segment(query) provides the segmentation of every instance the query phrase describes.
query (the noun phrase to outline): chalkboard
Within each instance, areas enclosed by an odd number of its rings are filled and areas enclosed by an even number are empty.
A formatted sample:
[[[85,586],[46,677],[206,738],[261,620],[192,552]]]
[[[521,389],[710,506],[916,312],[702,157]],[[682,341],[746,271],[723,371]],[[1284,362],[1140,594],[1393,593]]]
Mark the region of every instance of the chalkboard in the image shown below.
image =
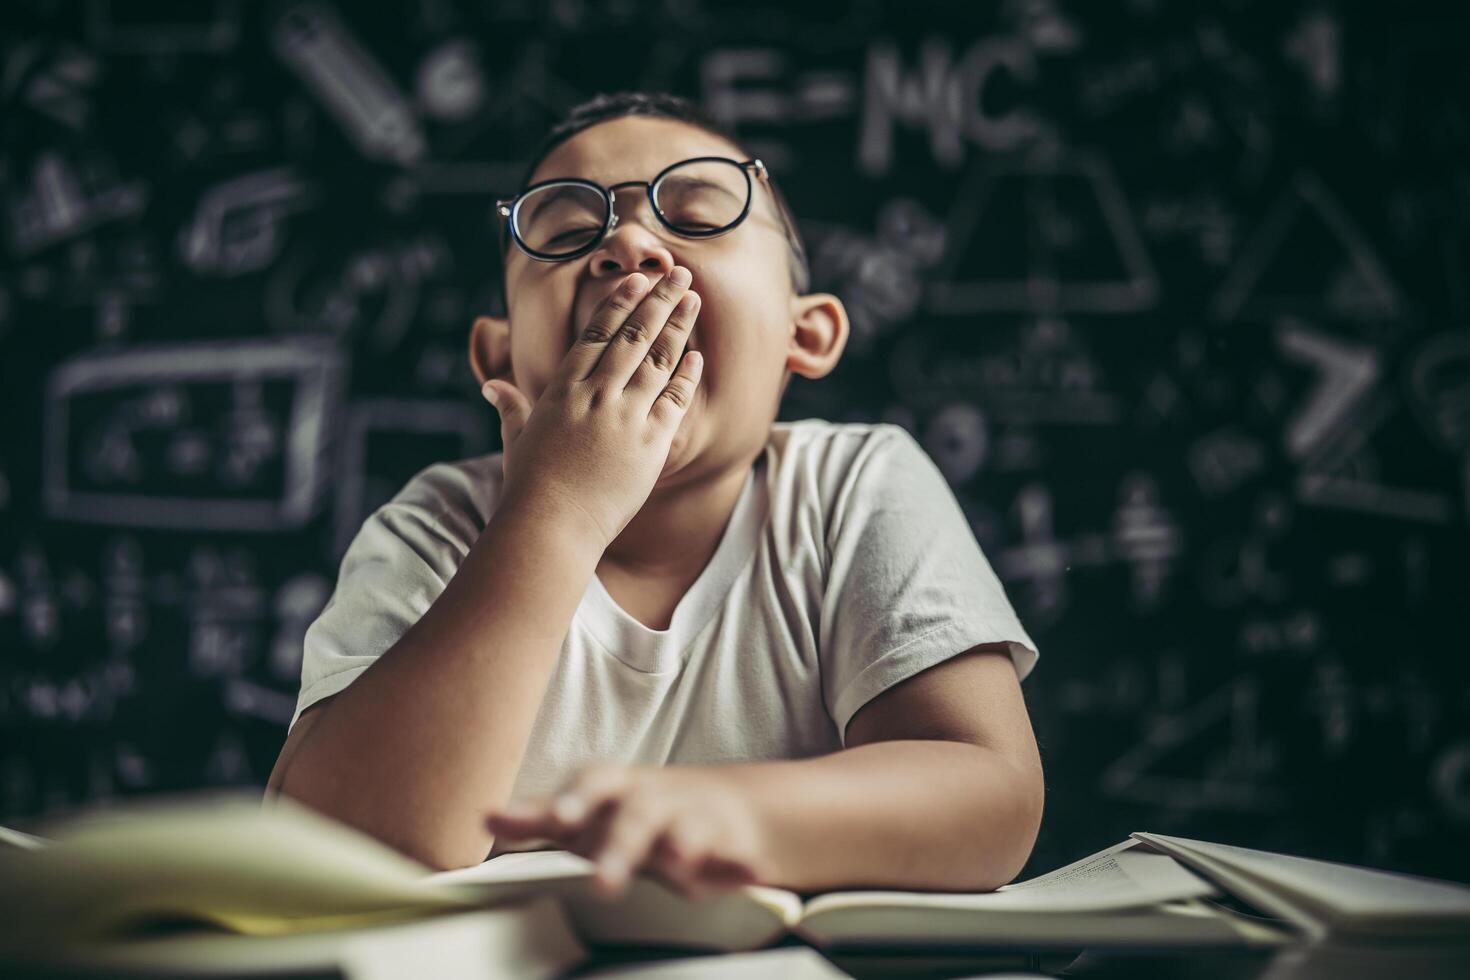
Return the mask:
[[[10,822],[146,793],[266,781],[295,705],[302,633],[328,599],[343,550],[366,515],[427,464],[498,449],[498,417],[480,398],[464,352],[472,317],[502,310],[493,213],[550,123],[597,91],[669,91],[694,99],[763,159],[792,206],[812,260],[813,288],[843,297],[853,329],[841,366],[822,381],[794,378],[779,417],[893,422],[914,433],[944,473],[1043,657],[1024,687],[1042,748],[1050,796],[1030,870],[1049,868],[1144,829],[1470,880],[1470,133],[1470,36],[1465,15],[1402,4],[1011,0],[995,4],[422,1],[412,4],[28,2],[4,5],[0,169],[4,260],[0,280],[0,819]]]

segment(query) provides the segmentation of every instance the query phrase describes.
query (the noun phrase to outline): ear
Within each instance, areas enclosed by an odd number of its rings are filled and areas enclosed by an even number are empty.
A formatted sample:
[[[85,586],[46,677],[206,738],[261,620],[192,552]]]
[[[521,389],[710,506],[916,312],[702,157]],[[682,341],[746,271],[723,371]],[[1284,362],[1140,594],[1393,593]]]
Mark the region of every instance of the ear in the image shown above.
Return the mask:
[[[806,378],[817,379],[825,376],[835,368],[845,347],[849,333],[849,318],[844,305],[838,297],[829,293],[814,293],[792,297],[792,316],[793,334],[789,348],[787,365],[789,370]]]
[[[484,315],[474,319],[469,339],[469,357],[472,369],[481,385],[493,378],[514,382],[511,371],[508,318]]]

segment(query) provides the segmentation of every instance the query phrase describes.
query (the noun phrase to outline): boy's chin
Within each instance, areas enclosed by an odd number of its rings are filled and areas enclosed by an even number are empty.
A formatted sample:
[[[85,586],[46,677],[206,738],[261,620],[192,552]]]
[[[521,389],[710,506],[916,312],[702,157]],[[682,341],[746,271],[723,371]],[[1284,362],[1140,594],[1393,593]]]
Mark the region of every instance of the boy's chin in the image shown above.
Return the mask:
[[[668,476],[680,470],[691,460],[695,447],[694,443],[695,435],[693,428],[696,405],[691,407],[685,414],[679,425],[671,442],[669,453],[657,482],[664,482]]]

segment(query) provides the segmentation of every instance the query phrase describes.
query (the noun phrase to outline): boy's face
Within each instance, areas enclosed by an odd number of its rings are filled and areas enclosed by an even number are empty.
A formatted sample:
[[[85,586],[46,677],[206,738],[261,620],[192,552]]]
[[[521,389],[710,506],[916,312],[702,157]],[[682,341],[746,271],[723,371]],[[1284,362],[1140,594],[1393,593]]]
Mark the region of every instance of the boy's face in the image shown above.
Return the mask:
[[[709,239],[683,238],[662,225],[652,211],[644,187],[629,186],[616,190],[617,225],[588,254],[558,262],[536,261],[511,243],[505,266],[507,318],[481,317],[470,345],[477,375],[508,378],[534,403],[598,306],[628,274],[640,270],[655,284],[677,264],[689,268],[701,306],[686,348],[700,350],[705,362],[695,396],[673,440],[660,485],[698,458],[701,471],[752,457],[765,444],[789,370],[817,378],[832,370],[844,346],[848,324],[839,299],[828,294],[794,295],[790,278],[788,246],[770,188],[752,174],[752,200],[748,217],[731,232]],[[595,124],[553,149],[526,183],[557,177],[581,177],[608,186],[629,180],[650,181],[666,166],[691,157],[716,155],[744,161],[738,149],[697,127],[664,118],[630,116]]]

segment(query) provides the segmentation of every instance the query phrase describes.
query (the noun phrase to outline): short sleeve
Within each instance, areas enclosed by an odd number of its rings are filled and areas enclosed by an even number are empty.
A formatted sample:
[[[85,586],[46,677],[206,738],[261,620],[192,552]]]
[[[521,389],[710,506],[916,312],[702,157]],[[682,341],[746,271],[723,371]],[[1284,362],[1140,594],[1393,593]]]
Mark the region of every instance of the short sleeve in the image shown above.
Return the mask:
[[[854,459],[834,500],[827,535],[829,566],[822,602],[820,647],[823,697],[844,746],[846,726],[858,709],[888,687],[979,644],[1006,642],[1020,680],[1029,674],[1040,654],[1017,616],[943,474],[906,429],[890,423],[878,423]]]
[[[343,690],[385,652],[429,609],[452,577],[466,551],[464,545],[445,533],[431,511],[418,504],[394,501],[383,505],[366,519],[344,553],[334,591],[317,619],[307,628],[304,637],[301,686],[291,726],[313,703]]]

